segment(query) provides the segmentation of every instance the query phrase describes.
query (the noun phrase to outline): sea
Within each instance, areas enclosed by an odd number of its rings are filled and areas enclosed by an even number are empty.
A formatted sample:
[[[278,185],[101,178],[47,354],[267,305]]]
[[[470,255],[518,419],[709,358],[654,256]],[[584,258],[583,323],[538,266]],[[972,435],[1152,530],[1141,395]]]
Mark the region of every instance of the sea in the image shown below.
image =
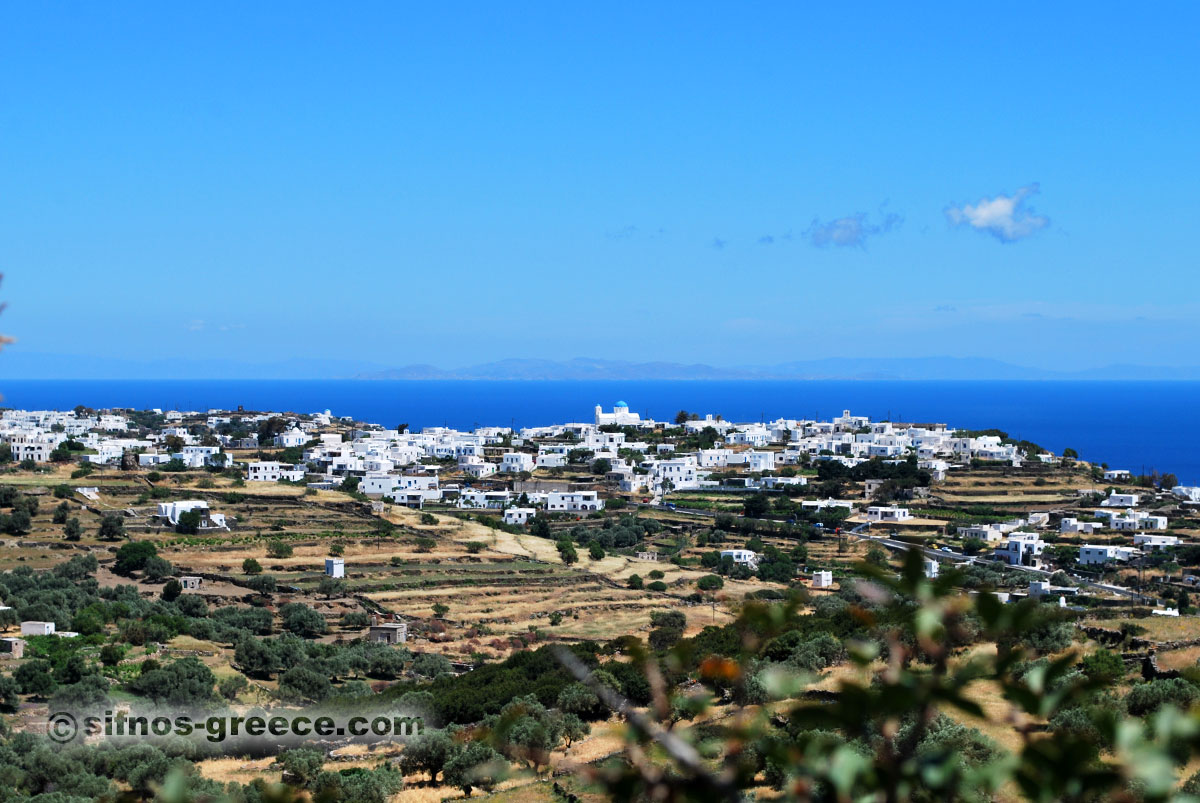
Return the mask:
[[[679,410],[716,415],[739,422],[794,418],[831,419],[846,410],[878,420],[944,424],[963,429],[996,428],[1060,454],[1064,448],[1074,448],[1083,459],[1135,472],[1174,473],[1183,484],[1200,484],[1200,381],[882,381],[826,380],[766,381],[442,381],[332,380],[0,380],[3,406],[27,409],[69,409],[77,405],[190,410],[231,409],[313,412],[324,411],[390,427],[406,422],[410,427],[534,426],[593,420],[595,404],[609,410],[621,400],[633,411],[660,420],[672,420]]]

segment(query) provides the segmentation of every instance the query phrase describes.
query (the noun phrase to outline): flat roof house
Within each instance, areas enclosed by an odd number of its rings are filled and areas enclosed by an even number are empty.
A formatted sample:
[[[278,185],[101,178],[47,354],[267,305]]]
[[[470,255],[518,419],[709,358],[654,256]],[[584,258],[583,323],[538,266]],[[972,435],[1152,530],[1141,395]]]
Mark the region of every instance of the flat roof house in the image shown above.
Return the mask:
[[[1179,545],[1179,537],[1173,536],[1141,533],[1134,535],[1134,545],[1146,549],[1153,549],[1160,550]]]
[[[575,491],[577,492],[553,493],[548,494],[546,508],[550,511],[566,511],[570,512],[589,511],[597,511],[603,509],[604,501],[599,499],[597,491]]]
[[[25,621],[20,624],[22,635],[51,635],[55,634],[56,626],[54,622],[44,621]]]
[[[403,622],[391,622],[371,625],[368,632],[368,641],[393,645],[407,643],[407,624]]]
[[[508,508],[504,511],[503,520],[505,524],[520,526],[525,525],[529,519],[536,515],[536,511],[534,508],[516,507]]]
[[[876,522],[900,522],[912,518],[910,512],[907,508],[903,508],[888,506],[870,506],[867,510],[867,517],[869,521]]]
[[[728,549],[720,552],[722,558],[729,557],[733,560],[735,564],[746,565],[752,569],[756,569],[758,565],[759,557],[757,553],[752,550],[744,549]]]
[[[1083,565],[1098,565],[1113,561],[1127,561],[1140,551],[1131,547],[1124,547],[1112,545],[1083,545],[1080,549],[1078,562]]]
[[[0,659],[20,660],[24,655],[26,644],[24,639],[13,637],[0,638]]]

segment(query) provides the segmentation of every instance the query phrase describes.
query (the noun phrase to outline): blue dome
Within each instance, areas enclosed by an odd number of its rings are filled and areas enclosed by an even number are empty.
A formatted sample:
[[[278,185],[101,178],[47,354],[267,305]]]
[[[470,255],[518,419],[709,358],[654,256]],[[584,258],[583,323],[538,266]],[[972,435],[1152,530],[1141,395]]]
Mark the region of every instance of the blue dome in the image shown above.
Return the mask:
[[[617,408],[628,408],[628,404],[623,401],[619,401],[615,404]]]

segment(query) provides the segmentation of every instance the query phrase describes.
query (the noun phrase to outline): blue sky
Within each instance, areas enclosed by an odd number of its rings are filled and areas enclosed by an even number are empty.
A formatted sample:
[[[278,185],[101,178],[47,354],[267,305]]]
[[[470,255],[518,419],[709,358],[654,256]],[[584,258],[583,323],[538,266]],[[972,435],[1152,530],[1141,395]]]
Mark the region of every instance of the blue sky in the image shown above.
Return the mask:
[[[1199,363],[1200,316],[1193,222],[1200,212],[1199,7],[1194,3],[928,4],[571,4],[119,4],[6,4],[0,11],[0,293],[9,304],[0,322],[20,351],[142,358],[341,358],[454,366],[508,357],[658,359],[730,365],[842,356],[986,356],[1039,367]]]

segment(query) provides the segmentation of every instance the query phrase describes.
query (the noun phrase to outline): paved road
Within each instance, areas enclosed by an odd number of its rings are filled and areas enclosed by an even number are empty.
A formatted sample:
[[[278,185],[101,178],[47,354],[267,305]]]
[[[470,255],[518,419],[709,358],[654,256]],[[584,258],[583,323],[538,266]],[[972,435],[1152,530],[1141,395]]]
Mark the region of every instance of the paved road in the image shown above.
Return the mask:
[[[1025,572],[1048,578],[1056,572],[1024,566],[1011,566],[1004,563],[983,560],[976,557],[924,547],[888,538],[884,536],[873,536],[865,534],[870,525],[862,524],[847,532],[861,540],[869,540],[900,551],[916,548],[928,557],[944,562],[959,564],[979,564]],[[1157,603],[1156,599],[1125,587],[1092,581],[1073,576],[1074,581],[1080,585],[1131,598]]]
[[[959,564],[970,564],[977,563],[1001,569],[1008,569],[1025,572],[1047,578],[1056,572],[1024,566],[1011,566],[1004,563],[982,560],[976,557],[924,547],[882,536],[874,536],[867,534],[870,524],[862,523],[845,532],[861,540],[869,540],[900,551],[916,548],[928,557],[944,562]],[[1072,577],[1079,585],[1130,598],[1158,604],[1160,600],[1141,594],[1136,590],[1109,584],[1096,582],[1077,577]],[[642,503],[637,506],[666,511],[715,518],[716,514],[711,511],[676,507],[672,509],[662,504],[650,504]]]

